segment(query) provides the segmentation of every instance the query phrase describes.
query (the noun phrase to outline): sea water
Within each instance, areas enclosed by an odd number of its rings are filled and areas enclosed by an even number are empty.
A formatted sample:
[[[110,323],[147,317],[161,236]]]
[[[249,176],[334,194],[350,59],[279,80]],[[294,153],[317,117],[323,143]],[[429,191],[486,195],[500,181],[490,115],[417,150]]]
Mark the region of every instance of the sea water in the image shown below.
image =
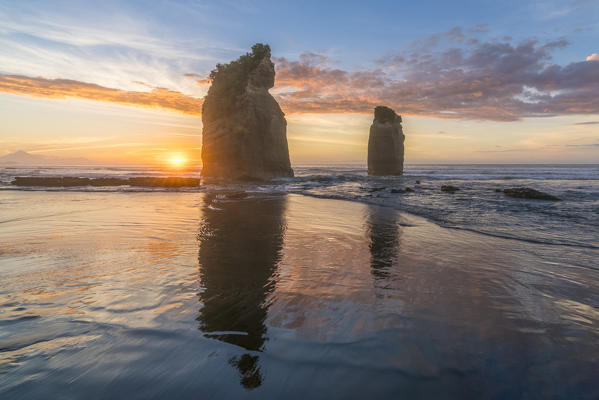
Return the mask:
[[[599,397],[599,276],[597,167],[590,166],[409,166],[402,178],[372,178],[355,166],[295,167],[296,177],[271,183],[174,189],[122,187],[102,188],[16,188],[10,184],[13,176],[175,176],[145,167],[26,168],[2,169],[0,197],[0,398],[307,398],[590,398]],[[529,186],[562,198],[559,202],[512,199],[495,189]],[[222,190],[244,190],[250,195],[240,200],[227,199]],[[446,183],[460,188],[454,195],[439,190]],[[391,193],[410,186],[414,192]],[[186,176],[198,176],[198,171],[186,171]]]
[[[348,165],[294,166],[295,178],[283,179],[268,184],[232,185],[224,187],[209,185],[198,188],[182,188],[177,191],[204,192],[223,188],[263,193],[294,193],[325,198],[349,200],[384,206],[425,217],[443,226],[476,231],[485,234],[543,243],[593,248],[599,248],[599,165],[534,165],[408,165],[402,177],[369,177],[364,166]],[[125,187],[18,188],[9,184],[15,176],[46,176],[113,177],[117,178],[178,176],[200,177],[200,170],[166,171],[145,166],[114,166],[110,167],[40,167],[34,168],[10,167],[0,168],[0,190],[103,191],[165,191],[173,189]],[[562,200],[556,202],[508,198],[502,191],[514,187],[529,187],[554,195]],[[457,186],[460,190],[450,195],[440,190],[443,185]],[[392,189],[401,190],[407,187],[414,191],[407,193],[392,193]]]

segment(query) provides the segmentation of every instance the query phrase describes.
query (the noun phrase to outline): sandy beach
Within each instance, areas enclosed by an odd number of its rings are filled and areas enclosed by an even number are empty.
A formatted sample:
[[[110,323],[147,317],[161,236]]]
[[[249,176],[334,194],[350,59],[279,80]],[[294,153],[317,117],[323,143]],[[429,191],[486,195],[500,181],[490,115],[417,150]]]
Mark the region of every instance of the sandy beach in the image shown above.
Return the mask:
[[[598,250],[545,245],[440,227],[420,217],[374,205],[296,195],[253,195],[241,200],[228,200],[210,193],[116,193],[4,191],[0,193],[0,313],[0,397],[15,399],[48,397],[135,398],[194,396],[205,398],[261,398],[265,396],[293,398],[356,398],[401,395],[407,398],[597,398],[598,288],[599,270],[591,268],[599,257]]]

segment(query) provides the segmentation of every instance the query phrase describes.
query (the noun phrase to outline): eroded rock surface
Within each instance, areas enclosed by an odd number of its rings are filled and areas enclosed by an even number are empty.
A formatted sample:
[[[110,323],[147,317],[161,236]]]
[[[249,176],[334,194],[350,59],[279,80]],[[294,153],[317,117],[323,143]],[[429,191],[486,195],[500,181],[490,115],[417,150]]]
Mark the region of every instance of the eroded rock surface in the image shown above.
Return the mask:
[[[268,45],[255,44],[251,52],[226,65],[218,64],[211,74],[212,85],[204,101],[202,117],[203,125],[203,142],[202,155],[203,167],[202,176],[207,179],[226,180],[266,180],[277,177],[292,177],[286,134],[286,120],[280,107],[268,90],[274,86],[275,71],[273,63],[270,58],[270,49]]]
[[[374,120],[370,128],[369,142],[368,147],[368,175],[399,175],[403,174],[404,151],[404,143],[405,137],[401,126],[402,118],[389,108],[384,106],[377,106],[374,111]]]

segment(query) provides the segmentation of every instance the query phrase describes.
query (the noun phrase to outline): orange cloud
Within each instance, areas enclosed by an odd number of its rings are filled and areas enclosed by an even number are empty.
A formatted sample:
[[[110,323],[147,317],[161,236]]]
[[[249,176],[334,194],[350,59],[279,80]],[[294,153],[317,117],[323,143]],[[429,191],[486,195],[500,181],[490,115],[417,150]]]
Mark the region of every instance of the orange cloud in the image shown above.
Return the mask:
[[[599,61],[599,54],[595,53],[594,53],[587,57],[586,56],[586,61]]]
[[[123,105],[147,108],[160,108],[191,115],[201,115],[203,99],[192,97],[179,92],[163,88],[155,88],[149,92],[128,91],[106,87],[91,83],[65,79],[48,79],[40,77],[36,78],[18,75],[6,75],[0,74],[0,92],[46,98],[78,98],[97,101],[109,102]]]
[[[198,85],[199,86],[210,85],[212,81],[211,80],[210,78],[203,78],[200,74],[192,73],[185,73],[184,76],[188,79],[190,79],[195,80]]]

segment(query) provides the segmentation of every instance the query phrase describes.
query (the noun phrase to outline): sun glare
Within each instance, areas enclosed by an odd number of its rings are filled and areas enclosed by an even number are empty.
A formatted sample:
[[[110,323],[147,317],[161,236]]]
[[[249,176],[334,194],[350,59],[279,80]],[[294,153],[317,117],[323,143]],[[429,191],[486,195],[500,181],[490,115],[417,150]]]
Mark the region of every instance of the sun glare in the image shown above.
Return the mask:
[[[184,166],[186,162],[186,158],[182,156],[175,156],[169,159],[169,161],[171,166],[175,168],[180,168]]]

